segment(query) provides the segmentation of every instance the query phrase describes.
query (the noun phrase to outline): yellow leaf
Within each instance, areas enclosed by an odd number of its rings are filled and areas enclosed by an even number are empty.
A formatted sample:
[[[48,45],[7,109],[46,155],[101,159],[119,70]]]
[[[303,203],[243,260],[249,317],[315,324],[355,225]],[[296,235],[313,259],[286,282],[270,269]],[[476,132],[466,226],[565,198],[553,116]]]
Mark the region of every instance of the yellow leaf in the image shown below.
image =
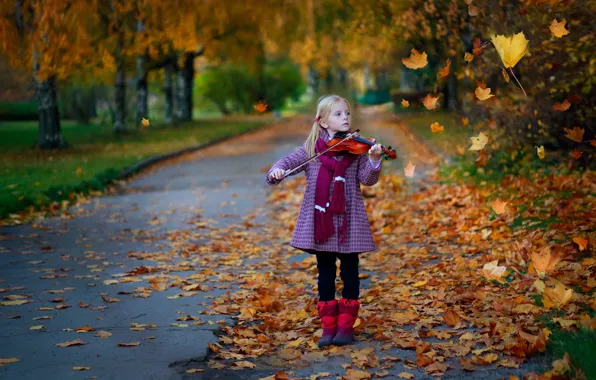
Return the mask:
[[[571,372],[571,359],[568,353],[565,353],[564,357],[561,359],[555,360],[552,364],[553,370],[556,374],[560,375],[564,375],[569,372]]]
[[[192,374],[193,373],[200,372],[204,372],[204,369],[199,369],[194,368],[190,369],[188,369],[187,368],[186,373]]]
[[[99,331],[93,336],[98,337],[104,339],[108,338],[108,337],[112,336],[112,333],[106,331],[100,330],[102,331]]]
[[[421,287],[427,284],[427,280],[422,280],[417,282],[412,285],[414,287]]]
[[[489,88],[481,89],[483,88],[477,87],[475,91],[475,94],[478,99],[483,101],[489,99],[489,98],[494,96],[493,94],[489,94],[491,93],[491,89]]]
[[[83,173],[83,169],[80,167],[79,166],[76,170],[76,174],[77,176],[81,176]]]
[[[80,339],[76,339],[76,340],[69,341],[62,343],[55,344],[57,345],[55,346],[62,347],[68,347],[78,345],[84,345],[87,343]]]
[[[554,19],[553,19],[549,27],[549,28],[554,36],[560,38],[568,34],[569,34],[569,32],[565,27],[566,21],[557,22],[556,18]]]
[[[408,162],[408,164],[406,168],[404,168],[404,175],[407,177],[412,177],[414,176],[415,166],[414,164],[413,166],[411,162]]]
[[[30,327],[30,330],[41,330],[45,328],[45,326],[43,325],[38,325]]]
[[[512,309],[512,312],[517,313],[525,314],[530,313],[536,313],[540,311],[540,309],[536,306],[532,304],[521,304],[516,306],[516,307]]]
[[[564,285],[558,282],[554,288],[546,288],[544,293],[555,305],[559,307],[564,305],[568,303],[571,299],[573,295],[573,289],[566,289]]]
[[[561,327],[567,328],[577,324],[579,322],[576,320],[570,320],[562,318],[552,318],[553,322],[555,322],[559,323]]]
[[[543,281],[539,279],[536,279],[533,284],[533,286],[539,293],[543,293],[545,288],[545,285]]]
[[[142,124],[144,127],[148,127],[150,124],[149,120],[144,118],[142,118]]]
[[[409,102],[407,100],[403,99],[402,100],[401,105],[403,105],[401,106],[405,108],[409,107]]]
[[[439,98],[438,96],[436,97],[434,97],[429,94],[424,98],[423,102],[424,106],[429,110],[432,110],[436,108],[436,104]]]
[[[470,62],[474,59],[474,55],[468,52],[465,52],[464,56],[464,60],[469,63]]]
[[[491,41],[495,47],[505,67],[505,68],[514,67],[525,54],[526,53],[529,41],[525,37],[523,32],[507,37],[500,35],[492,36]]]
[[[469,150],[478,151],[483,149],[488,142],[488,136],[486,135],[482,132],[481,131],[477,137],[470,137],[471,141],[472,141],[472,145],[469,149]]]
[[[405,372],[401,372],[398,376],[401,378],[407,379],[411,379],[415,377],[413,374]]]
[[[241,368],[255,368],[256,366],[255,364],[248,361],[241,361],[237,362],[234,362],[229,365],[234,366]]]
[[[537,151],[537,154],[540,159],[544,159],[545,155],[544,146],[539,146],[541,147],[536,147]]]
[[[431,124],[430,128],[433,133],[443,132],[444,131],[444,127],[438,124],[440,123],[436,122],[432,124]]]
[[[402,58],[402,63],[407,67],[411,69],[417,69],[424,68],[428,63],[427,58],[427,54],[423,52],[424,53],[419,53],[416,49],[412,49],[410,57],[406,58]]]

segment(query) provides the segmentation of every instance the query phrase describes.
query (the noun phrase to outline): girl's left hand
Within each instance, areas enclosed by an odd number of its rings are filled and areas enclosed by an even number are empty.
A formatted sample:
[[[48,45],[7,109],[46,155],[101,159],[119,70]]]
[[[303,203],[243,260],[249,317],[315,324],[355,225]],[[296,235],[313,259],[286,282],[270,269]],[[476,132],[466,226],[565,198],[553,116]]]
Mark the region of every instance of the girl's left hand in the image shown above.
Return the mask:
[[[372,146],[368,152],[370,158],[374,161],[380,161],[383,150],[382,152],[381,144],[374,144],[376,145]]]

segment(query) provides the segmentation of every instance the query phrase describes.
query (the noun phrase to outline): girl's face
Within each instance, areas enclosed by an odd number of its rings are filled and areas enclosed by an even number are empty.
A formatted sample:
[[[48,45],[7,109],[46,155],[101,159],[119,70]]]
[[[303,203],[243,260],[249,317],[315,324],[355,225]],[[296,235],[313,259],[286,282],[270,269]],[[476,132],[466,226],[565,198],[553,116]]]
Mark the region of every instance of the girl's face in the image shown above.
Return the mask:
[[[330,136],[333,137],[336,132],[348,132],[350,128],[350,111],[348,105],[343,101],[338,103],[333,106],[332,111],[328,116],[325,122],[321,121],[321,126],[326,129]]]

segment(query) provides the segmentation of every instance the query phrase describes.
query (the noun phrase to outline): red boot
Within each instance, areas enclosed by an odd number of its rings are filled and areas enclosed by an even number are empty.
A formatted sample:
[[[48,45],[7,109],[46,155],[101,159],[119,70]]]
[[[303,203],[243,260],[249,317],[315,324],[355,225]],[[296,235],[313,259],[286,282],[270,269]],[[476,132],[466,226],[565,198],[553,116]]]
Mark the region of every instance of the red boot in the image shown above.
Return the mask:
[[[360,306],[359,300],[353,300],[341,298],[338,305],[339,311],[337,333],[333,339],[332,344],[340,346],[350,344],[353,339],[353,326],[356,320]]]
[[[323,330],[322,336],[318,342],[318,346],[322,347],[331,345],[333,337],[334,337],[337,329],[338,305],[337,299],[336,301],[335,299],[330,301],[321,301],[317,303],[317,308],[319,315],[321,319],[321,323]]]

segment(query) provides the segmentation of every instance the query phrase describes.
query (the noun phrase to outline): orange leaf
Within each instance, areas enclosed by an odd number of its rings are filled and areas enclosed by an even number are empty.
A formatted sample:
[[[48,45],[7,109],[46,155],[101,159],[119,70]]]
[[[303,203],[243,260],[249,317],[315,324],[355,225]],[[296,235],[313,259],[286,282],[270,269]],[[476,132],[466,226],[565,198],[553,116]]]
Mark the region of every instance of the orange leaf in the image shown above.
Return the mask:
[[[581,252],[582,251],[587,248],[588,242],[586,239],[580,237],[577,237],[573,238],[573,242],[577,243]]]
[[[579,159],[582,155],[584,153],[576,149],[574,149],[574,150],[571,154],[571,156],[575,159]]]
[[[427,56],[426,52],[420,53],[415,49],[412,49],[410,57],[406,58],[402,58],[402,62],[407,68],[414,69],[418,69],[423,68],[428,65]]]
[[[456,312],[451,309],[448,309],[443,315],[443,319],[447,325],[453,327],[457,325],[457,324],[461,322],[461,318]]]
[[[448,76],[450,71],[450,59],[447,59],[446,64],[439,72],[438,76],[440,77],[438,78],[444,78]]]
[[[402,100],[401,105],[405,108],[409,107],[409,102],[407,100],[403,99]]]
[[[66,347],[78,345],[84,345],[87,343],[80,339],[76,339],[76,340],[69,341],[62,343],[55,344],[57,345],[55,346],[62,347]]]
[[[469,63],[470,62],[474,59],[474,55],[467,52],[465,52],[464,56],[464,60]]]
[[[436,97],[434,97],[429,94],[424,98],[423,102],[424,106],[429,110],[432,110],[436,108],[436,104],[439,98],[438,96]]]
[[[569,109],[571,104],[568,100],[569,99],[565,99],[562,103],[557,102],[553,105],[552,109],[555,111],[563,112]]]
[[[495,213],[500,214],[504,213],[506,205],[509,202],[504,202],[497,199],[490,204]]]
[[[483,89],[479,87],[477,87],[475,91],[475,94],[478,99],[483,101],[489,99],[489,98],[494,96],[493,94],[489,94],[491,93],[491,89],[489,88]]]
[[[256,110],[261,113],[265,112],[268,106],[261,101],[259,101],[257,105],[255,107]]]
[[[549,28],[554,36],[560,38],[568,34],[569,34],[569,32],[565,27],[566,21],[557,22],[556,18],[554,19],[553,19],[549,27]]]
[[[404,175],[407,177],[413,177],[414,175],[415,165],[411,165],[413,164],[410,162],[408,162],[408,164],[406,168],[404,168]]]
[[[553,270],[558,262],[563,258],[559,255],[552,255],[550,247],[546,245],[540,252],[536,253],[536,252],[532,253],[530,257],[533,265],[540,278],[543,278],[546,273]]]
[[[444,127],[438,124],[440,123],[436,122],[432,124],[431,124],[430,128],[433,133],[442,132],[444,131]]]
[[[582,142],[584,131],[585,130],[576,126],[572,129],[572,130],[568,128],[563,128],[565,132],[567,132],[568,133],[564,136],[566,137],[573,141],[580,142]]]

